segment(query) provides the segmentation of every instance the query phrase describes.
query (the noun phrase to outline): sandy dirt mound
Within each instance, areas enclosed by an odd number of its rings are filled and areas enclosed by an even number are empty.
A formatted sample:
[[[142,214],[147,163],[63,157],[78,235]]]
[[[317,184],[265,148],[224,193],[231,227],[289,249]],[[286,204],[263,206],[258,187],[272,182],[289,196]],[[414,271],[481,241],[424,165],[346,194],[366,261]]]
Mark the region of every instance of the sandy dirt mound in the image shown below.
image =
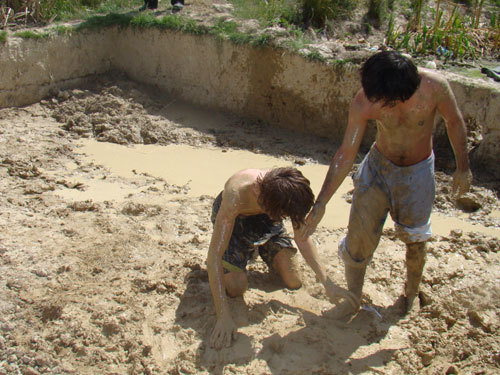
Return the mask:
[[[205,263],[212,228],[209,217],[213,196],[189,197],[183,187],[144,173],[122,178],[87,160],[79,153],[78,139],[93,136],[101,141],[119,143],[183,143],[197,146],[234,147],[277,155],[298,164],[327,161],[332,152],[331,141],[301,136],[299,148],[296,137],[258,123],[237,119],[222,127],[204,123],[193,125],[167,119],[169,99],[129,82],[103,82],[100,87],[62,92],[50,100],[22,108],[0,109],[0,374],[263,374],[330,374],[365,373],[492,374],[500,371],[500,239],[456,230],[445,237],[437,236],[431,243],[420,298],[421,312],[407,317],[400,314],[400,298],[405,276],[403,244],[395,240],[393,230],[386,230],[367,274],[364,298],[365,308],[351,322],[329,320],[328,312],[332,307],[310,269],[300,260],[305,285],[298,291],[288,291],[260,260],[249,265],[250,288],[244,298],[229,301],[239,332],[233,347],[217,352],[206,344],[215,320]],[[125,199],[100,202],[63,200],[57,193],[69,189],[85,190],[89,179],[107,180],[131,190]],[[343,286],[343,267],[336,255],[337,243],[346,231],[321,228],[315,236],[322,257],[328,261],[327,272]],[[469,218],[483,225],[498,226],[498,220],[488,214],[499,206],[495,194],[485,187],[474,186],[471,200],[480,203]],[[435,208],[453,215],[458,211],[444,197]],[[449,175],[438,175],[440,193],[448,185]]]

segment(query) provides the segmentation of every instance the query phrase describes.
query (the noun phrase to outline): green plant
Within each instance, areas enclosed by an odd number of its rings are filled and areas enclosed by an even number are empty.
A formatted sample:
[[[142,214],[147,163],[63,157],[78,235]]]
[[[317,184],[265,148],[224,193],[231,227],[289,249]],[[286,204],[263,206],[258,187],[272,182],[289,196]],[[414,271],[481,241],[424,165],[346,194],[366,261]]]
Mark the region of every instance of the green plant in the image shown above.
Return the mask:
[[[388,45],[391,45],[397,37],[397,36],[395,33],[394,14],[391,13],[389,20],[388,26],[386,34],[386,39],[385,43]]]
[[[269,44],[270,39],[269,35],[265,34],[266,33],[262,33],[258,35],[252,40],[252,44],[255,46],[259,47],[264,46]]]
[[[255,38],[249,33],[245,33],[238,30],[238,24],[233,21],[228,21],[221,18],[209,31],[209,33],[215,36],[220,40],[227,39],[231,40],[234,44],[246,44],[251,42]]]
[[[50,34],[46,32],[41,33],[33,31],[27,30],[25,31],[21,31],[14,33],[14,36],[19,37],[25,39],[41,39],[48,38]]]
[[[238,17],[246,19],[254,19],[258,20],[261,26],[265,27],[278,24],[284,25],[289,24],[295,24],[299,22],[301,9],[300,10],[299,0],[230,0],[234,6],[235,10],[234,14]]]
[[[307,37],[303,31],[299,29],[292,28],[289,30],[290,36],[290,38],[288,38],[283,42],[283,46],[292,50],[297,51],[298,51],[308,46],[312,41]]]
[[[107,27],[116,26],[125,27],[131,24],[134,18],[132,15],[112,13],[104,16],[94,16],[90,17],[84,22],[80,24],[76,27],[76,30],[79,31],[87,29],[93,29],[103,27]]]
[[[330,60],[330,65],[331,65],[335,68],[341,68],[352,63],[353,62],[349,59],[336,59],[331,61]]]
[[[253,38],[251,34],[238,32],[233,32],[228,35],[229,40],[236,44],[247,44],[251,42]]]
[[[326,60],[326,58],[317,51],[316,50],[312,50],[314,51],[310,51],[307,55],[306,53],[306,58],[312,61],[318,61],[325,62]]]
[[[0,42],[2,43],[6,43],[7,39],[7,32],[5,31],[0,31]]]
[[[349,15],[352,10],[356,8],[357,4],[357,1],[347,0],[303,0],[302,9],[303,19],[306,25],[310,24],[315,27],[322,28],[324,27],[328,19],[337,19]]]
[[[186,22],[184,26],[183,30],[189,33],[197,35],[203,35],[208,33],[209,31],[208,27],[204,25],[200,25],[196,23],[196,21],[191,19]]]
[[[394,30],[393,18],[390,19],[386,36],[386,43],[397,49],[402,49],[414,54],[435,54],[446,59],[476,59],[487,50],[498,51],[498,39],[500,39],[500,32],[497,21],[492,22],[489,29],[479,28],[478,16],[481,12],[484,5],[484,0],[475,0],[471,13],[467,8],[455,3],[445,14],[441,0],[437,0],[433,15],[432,25],[420,24],[418,13],[419,4],[415,3],[421,0],[414,0],[415,14],[409,21],[405,31]]]
[[[145,2],[142,0],[101,0],[99,6],[95,7],[95,12],[100,13],[116,13],[121,12],[124,10],[134,8],[139,6]]]
[[[56,25],[53,29],[54,32],[59,35],[69,35],[73,32],[74,28],[70,26],[60,25]]]
[[[408,24],[408,28],[413,31],[417,30],[420,26],[422,17],[422,13],[425,0],[413,0],[411,1],[412,15]]]
[[[383,20],[387,17],[388,9],[388,4],[387,0],[369,0],[368,5],[368,9],[367,16],[368,22],[378,28],[382,25]]]
[[[234,21],[226,21],[225,19],[221,18],[217,21],[217,22],[212,28],[214,34],[227,35],[233,33],[237,30],[238,26],[238,24]]]
[[[0,4],[1,8],[10,7],[15,13],[20,12],[25,12],[30,21],[41,22],[46,22],[56,20],[66,20],[76,18],[82,18],[99,13],[116,13],[124,9],[137,6],[143,2],[140,0],[3,0]]]

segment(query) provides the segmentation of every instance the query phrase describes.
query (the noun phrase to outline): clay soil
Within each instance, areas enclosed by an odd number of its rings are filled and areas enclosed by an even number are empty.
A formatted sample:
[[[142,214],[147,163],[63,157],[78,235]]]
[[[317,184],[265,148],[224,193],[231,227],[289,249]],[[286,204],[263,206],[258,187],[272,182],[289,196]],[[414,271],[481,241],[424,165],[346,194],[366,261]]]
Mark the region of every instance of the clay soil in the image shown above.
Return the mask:
[[[239,331],[233,346],[217,352],[207,344],[215,319],[205,263],[212,227],[209,217],[214,195],[191,196],[187,188],[150,174],[117,175],[81,153],[81,139],[95,139],[131,147],[133,143],[206,147],[217,150],[244,149],[259,154],[269,154],[295,165],[327,162],[337,146],[323,139],[293,135],[256,123],[230,117],[224,126],[207,128],[203,121],[186,127],[181,115],[171,116],[172,99],[154,94],[147,88],[113,77],[99,80],[100,84],[59,93],[51,99],[22,108],[0,109],[0,339],[0,374],[388,374],[492,374],[500,372],[500,239],[457,229],[444,236],[436,235],[431,242],[417,312],[402,316],[400,298],[405,276],[404,245],[396,240],[391,229],[386,230],[367,274],[363,310],[351,321],[334,321],[327,316],[332,307],[310,269],[299,259],[304,286],[296,291],[285,290],[279,279],[259,259],[249,265],[250,288],[243,298],[230,299],[230,307]],[[321,227],[314,236],[331,278],[344,287],[343,266],[336,254],[337,243],[346,230]],[[481,206],[463,221],[498,229],[498,198],[493,191],[476,183],[471,191]],[[74,191],[83,192],[98,183],[131,192],[121,199],[69,199],[62,193]],[[436,209],[451,216],[464,215],[446,195],[451,177],[439,171]],[[195,108],[184,106],[186,115]]]
[[[230,299],[230,308],[239,330],[232,347],[217,352],[207,344],[215,319],[205,262],[212,229],[210,213],[214,195],[189,195],[189,189],[153,174],[136,172],[131,176],[118,175],[82,153],[82,139],[93,139],[132,148],[134,144],[187,145],[222,151],[234,149],[273,156],[296,166],[328,162],[338,145],[323,139],[288,133],[257,122],[227,116],[225,123],[206,125],[213,113],[185,104],[172,115],[175,100],[117,76],[99,78],[99,84],[58,93],[53,98],[22,108],[0,109],[0,374],[450,374],[495,374],[500,372],[500,239],[477,231],[457,229],[431,239],[418,310],[406,316],[401,313],[401,295],[405,278],[404,245],[396,239],[392,229],[386,229],[367,274],[363,298],[364,309],[351,321],[330,320],[328,313],[333,307],[304,261],[299,259],[304,286],[296,291],[285,290],[281,282],[259,259],[249,265],[249,290],[243,298]],[[452,159],[438,159],[436,212],[487,228],[500,228],[498,192],[500,183],[476,180],[467,200],[458,208],[449,193]],[[380,46],[384,32],[363,33],[359,20],[341,22],[336,37],[329,41],[314,33],[309,35],[344,59],[354,52]],[[322,226],[314,236],[330,277],[344,287],[343,266],[336,254],[337,244],[346,231]],[[231,19],[232,8],[225,1],[192,0],[183,11],[187,16],[212,24],[221,18]],[[86,193],[96,186],[128,193],[102,200],[97,196],[79,200],[69,198],[71,192]],[[169,2],[160,0],[159,16],[170,12]],[[182,120],[196,110],[201,121],[188,123]],[[259,27],[249,20],[242,28]],[[159,162],[181,165],[180,159]],[[349,202],[350,193],[342,197]]]

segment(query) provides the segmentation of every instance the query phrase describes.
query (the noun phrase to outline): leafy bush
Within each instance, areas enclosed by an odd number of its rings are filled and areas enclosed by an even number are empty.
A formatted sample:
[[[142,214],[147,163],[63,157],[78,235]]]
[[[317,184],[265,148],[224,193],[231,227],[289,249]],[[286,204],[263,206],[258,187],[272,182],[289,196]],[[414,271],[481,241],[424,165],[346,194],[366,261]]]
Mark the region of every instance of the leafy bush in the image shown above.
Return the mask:
[[[235,8],[235,15],[242,18],[249,19],[257,19],[263,27],[278,24],[294,24],[300,22],[300,12],[301,14],[300,0],[231,0]]]
[[[312,24],[310,25],[321,28],[325,26],[327,20],[342,18],[348,15],[357,5],[357,1],[351,0],[303,0],[302,8],[304,21],[306,25]]]
[[[36,22],[46,22],[52,20],[63,20],[75,17],[80,17],[88,15],[89,11],[102,12],[116,12],[121,8],[135,6],[143,2],[140,0],[1,0],[0,5],[2,9],[8,8],[12,9],[14,13],[27,11],[31,19]]]

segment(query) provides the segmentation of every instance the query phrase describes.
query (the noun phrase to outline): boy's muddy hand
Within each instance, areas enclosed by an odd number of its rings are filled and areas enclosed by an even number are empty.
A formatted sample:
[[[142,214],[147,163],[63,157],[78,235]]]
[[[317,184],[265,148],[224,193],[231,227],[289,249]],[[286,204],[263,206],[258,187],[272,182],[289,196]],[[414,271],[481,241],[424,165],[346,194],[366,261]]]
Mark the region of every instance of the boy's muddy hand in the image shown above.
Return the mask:
[[[325,284],[326,293],[332,303],[339,304],[339,299],[343,298],[344,299],[349,302],[349,303],[355,311],[359,310],[360,306],[360,300],[351,292],[344,288],[340,287],[334,284],[328,277]]]
[[[461,197],[464,194],[468,192],[473,178],[470,169],[468,169],[465,171],[460,171],[457,169],[453,175],[453,185],[452,190],[453,196],[457,199]]]
[[[218,350],[231,345],[232,341],[235,337],[236,333],[236,327],[230,316],[225,319],[218,319],[210,339],[210,346]]]
[[[325,206],[321,205],[322,206],[314,205],[313,208],[306,218],[305,223],[298,231],[300,240],[305,240],[311,235],[313,234],[317,227],[317,226],[323,217],[325,213]]]

